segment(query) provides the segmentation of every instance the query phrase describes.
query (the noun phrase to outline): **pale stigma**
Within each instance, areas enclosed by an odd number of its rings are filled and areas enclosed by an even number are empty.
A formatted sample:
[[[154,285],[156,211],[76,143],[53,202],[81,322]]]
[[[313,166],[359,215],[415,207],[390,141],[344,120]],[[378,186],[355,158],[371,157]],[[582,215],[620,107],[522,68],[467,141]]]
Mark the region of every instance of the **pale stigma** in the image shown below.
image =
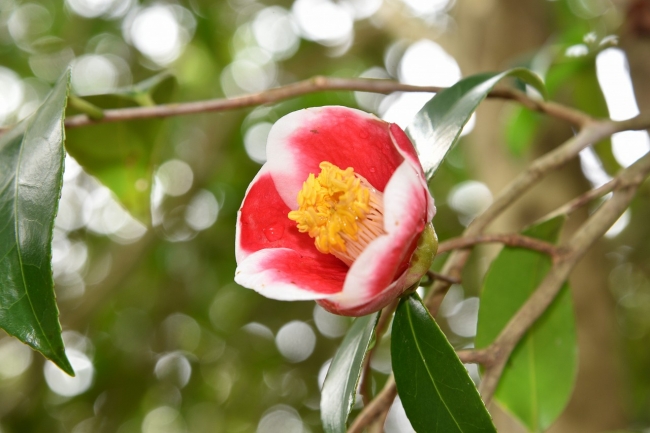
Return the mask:
[[[375,189],[365,178],[354,172],[353,168],[349,167],[344,170],[324,160],[319,165],[321,172],[316,176],[310,173],[297,197],[299,209],[288,213],[288,217],[297,223],[297,227],[300,232],[309,234],[314,240],[315,246],[320,252],[332,254],[350,266],[371,241],[385,233],[383,222],[383,194]]]

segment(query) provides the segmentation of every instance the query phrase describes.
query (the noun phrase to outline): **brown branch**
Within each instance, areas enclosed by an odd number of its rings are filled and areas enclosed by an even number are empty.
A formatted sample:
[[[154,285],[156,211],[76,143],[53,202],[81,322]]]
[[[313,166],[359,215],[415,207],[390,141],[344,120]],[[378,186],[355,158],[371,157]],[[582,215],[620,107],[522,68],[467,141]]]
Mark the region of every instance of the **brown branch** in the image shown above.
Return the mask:
[[[360,433],[369,425],[382,415],[392,403],[397,394],[397,390],[393,375],[391,373],[384,387],[378,395],[368,404],[356,418],[348,430],[348,433]]]
[[[521,173],[500,192],[487,210],[473,220],[463,233],[463,237],[470,238],[481,235],[488,225],[532,187],[542,178],[550,172],[563,166],[578,155],[581,150],[592,144],[623,130],[640,130],[650,128],[650,116],[640,116],[623,122],[601,121],[588,123],[579,133],[555,149],[532,162],[526,170]],[[453,278],[460,278],[461,271],[469,257],[470,250],[454,250],[440,272]],[[450,285],[439,280],[425,298],[425,304],[434,315],[437,311]]]
[[[256,93],[230,98],[221,98],[209,100],[166,104],[151,106],[101,110],[102,116],[92,116],[81,114],[66,118],[65,125],[68,129],[96,124],[151,118],[160,118],[201,113],[225,111],[273,103],[303,95],[323,91],[355,91],[388,94],[395,92],[417,92],[436,93],[446,88],[435,86],[417,86],[405,84],[390,80],[359,78],[344,78],[317,76],[310,79]],[[591,117],[581,111],[555,103],[532,99],[523,92],[508,88],[500,88],[489,93],[487,97],[515,101],[532,110],[538,111],[581,127],[591,122]],[[0,128],[0,134],[9,128]]]
[[[419,284],[423,287],[427,287],[433,284],[437,280],[443,281],[452,284],[460,284],[462,280],[447,276],[434,271],[429,270],[426,275],[429,281],[422,282]]]
[[[492,351],[485,349],[474,349],[472,350],[461,350],[457,351],[457,354],[462,363],[469,364],[467,363],[477,364],[481,364],[485,366],[491,366],[495,361],[494,353]]]
[[[615,178],[601,186],[588,191],[548,214],[538,220],[538,222],[545,221],[561,215],[567,215],[586,205],[593,200],[601,197],[607,194],[616,188],[619,182],[619,178]]]
[[[499,98],[512,100],[518,102],[522,105],[531,110],[540,112],[559,119],[565,120],[579,127],[585,126],[593,120],[590,116],[583,112],[551,101],[545,101],[530,98],[527,94],[516,89],[506,88],[508,89],[497,89],[492,91],[489,96],[495,98]]]
[[[385,428],[384,430],[386,420],[388,413],[386,412],[382,412],[373,422],[367,429],[367,433],[385,433]]]
[[[469,238],[481,235],[488,225],[493,222],[496,218],[549,172],[561,167],[577,156],[581,150],[617,132],[628,130],[641,130],[650,128],[650,115],[641,115],[631,119],[619,122],[607,121],[591,121],[586,123],[577,135],[567,141],[554,150],[533,161],[529,167],[512,181],[495,199],[485,212],[472,221],[463,234],[463,237]],[[359,432],[369,423],[389,408],[396,394],[395,381],[387,383],[385,387],[371,403],[362,410],[353,424],[356,429],[351,431]],[[470,250],[466,249],[453,250],[443,267],[441,273],[449,278],[460,279],[462,270],[470,255]],[[427,307],[432,315],[436,315],[444,296],[451,285],[448,281],[438,280],[427,294],[424,300]],[[493,374],[499,377],[500,373]]]
[[[446,88],[435,86],[417,86],[405,84],[390,80],[385,80],[361,78],[344,78],[317,76],[310,79],[252,94],[235,97],[183,103],[166,104],[150,107],[138,107],[107,110],[103,110],[103,118],[94,120],[84,114],[71,117],[65,123],[67,128],[78,127],[98,123],[113,122],[137,119],[166,117],[199,113],[223,111],[255,106],[272,103],[311,93],[322,91],[357,91],[387,94],[395,92],[419,92],[436,93]],[[581,127],[592,120],[589,116],[577,110],[555,103],[535,100],[529,97],[524,93],[514,89],[504,88],[490,92],[487,97],[516,101],[533,110],[545,113],[554,117],[565,120],[577,126]]]
[[[509,234],[482,234],[472,237],[460,237],[448,240],[439,244],[438,253],[446,252],[458,249],[462,249],[483,243],[501,243],[508,246],[525,248],[538,251],[553,257],[558,256],[558,251],[556,246],[547,242],[537,239],[515,233]]]
[[[480,386],[481,394],[486,404],[489,404],[508,359],[517,344],[527,331],[546,310],[558,294],[562,286],[577,263],[594,243],[603,236],[606,232],[627,209],[641,183],[650,175],[650,152],[642,158],[619,174],[620,185],[616,188],[612,197],[600,207],[574,235],[562,245],[563,255],[554,265],[535,291],[527,301],[513,317],[488,349],[496,361],[487,369]]]

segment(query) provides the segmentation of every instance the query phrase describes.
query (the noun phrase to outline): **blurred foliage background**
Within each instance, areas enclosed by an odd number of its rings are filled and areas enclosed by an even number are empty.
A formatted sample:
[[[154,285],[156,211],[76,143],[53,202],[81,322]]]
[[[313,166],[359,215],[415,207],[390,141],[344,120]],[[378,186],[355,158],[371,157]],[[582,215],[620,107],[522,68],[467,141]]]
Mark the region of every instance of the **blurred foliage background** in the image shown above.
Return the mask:
[[[268,300],[233,283],[236,214],[247,186],[265,159],[265,138],[273,121],[301,107],[334,104],[362,108],[404,127],[430,95],[321,92],[266,107],[211,114],[93,126],[68,130],[65,181],[54,235],[53,260],[57,295],[68,355],[78,375],[72,380],[15,339],[0,336],[0,432],[258,432],[319,432],[319,384],[349,322],[307,302],[284,303]],[[525,64],[546,78],[552,98],[598,116],[625,119],[650,108],[650,2],[645,0],[235,0],[139,1],[135,0],[0,0],[0,125],[9,126],[34,112],[60,74],[71,64],[73,93],[100,107],[107,108],[236,96],[316,76],[392,78],[411,84],[448,86],[466,75]],[[650,427],[650,250],[647,243],[649,210],[646,187],[626,213],[572,275],[581,358],[575,391],[567,410],[550,430],[554,432],[637,431]],[[503,102],[487,101],[466,128],[463,140],[446,161],[430,186],[439,210],[433,222],[441,240],[456,236],[529,161],[572,135],[568,126]],[[585,189],[603,184],[622,166],[627,166],[650,148],[648,133],[625,132],[582,153],[580,160],[548,178],[495,224],[495,231],[520,230]],[[471,347],[476,330],[477,296],[485,269],[499,247],[479,247],[465,273],[463,284],[452,287],[437,318],[456,348]],[[372,361],[374,387],[381,387],[391,369],[387,338]],[[388,416],[386,432],[412,432],[398,401]],[[491,408],[500,432],[520,432],[524,429],[495,407]],[[585,219],[586,209],[571,216],[567,231]],[[473,379],[480,380],[474,366],[469,366]],[[76,114],[74,101],[69,104],[69,114]]]

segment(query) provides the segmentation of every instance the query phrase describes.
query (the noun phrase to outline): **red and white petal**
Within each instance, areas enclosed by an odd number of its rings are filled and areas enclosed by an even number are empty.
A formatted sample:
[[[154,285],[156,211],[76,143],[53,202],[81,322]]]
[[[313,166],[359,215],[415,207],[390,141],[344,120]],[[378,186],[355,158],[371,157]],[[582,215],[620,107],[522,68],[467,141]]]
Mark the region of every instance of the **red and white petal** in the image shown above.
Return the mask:
[[[377,189],[383,192],[391,176],[404,159],[392,139],[389,128],[390,124],[370,114],[357,110],[344,107],[329,106],[304,109],[288,114],[276,122],[270,131],[267,143],[268,166],[281,197],[288,206],[293,209],[297,208],[296,196],[310,173],[320,173],[319,163],[327,161],[343,169],[353,167],[355,171],[364,177]]]
[[[295,223],[288,218],[289,209],[280,197],[266,167],[264,165],[249,187],[239,212],[236,230],[236,257],[238,265],[236,272],[235,281],[245,287],[253,289],[270,298],[286,300],[318,299],[341,291],[348,267],[334,256],[318,252],[310,236],[298,232]]]
[[[391,136],[396,146],[402,155],[420,175],[422,187],[428,191],[428,185],[416,150],[408,137],[397,124],[390,124],[390,130]],[[434,201],[429,192],[428,196],[427,211],[427,222],[431,221],[436,212]]]
[[[235,280],[238,284],[256,291],[266,297],[279,300],[312,300],[325,298],[341,291],[348,269],[342,262],[334,258],[340,265],[333,267],[328,265],[328,260],[323,260],[310,257],[303,257],[296,251],[286,248],[272,248],[258,251],[250,255],[238,265],[235,275]]]
[[[349,304],[344,302],[338,303],[331,297],[329,298],[316,300],[316,302],[328,311],[340,315],[358,317],[373,313],[389,305],[394,300],[403,293],[408,286],[406,282],[407,272],[404,272],[398,279],[394,281],[380,293],[370,299],[366,303],[358,304]]]
[[[425,179],[424,173],[416,150],[412,143],[404,131],[396,124],[390,124],[389,131],[394,144],[402,156],[417,170],[418,170],[422,178]]]
[[[270,248],[289,248],[298,252],[301,256],[314,257],[321,257],[322,253],[318,252],[309,236],[298,232],[295,222],[288,219],[289,208],[280,197],[275,187],[274,182],[266,165],[264,165],[249,186],[238,214],[236,229],[236,241],[235,250],[237,263],[241,263],[249,255],[257,251]]]
[[[400,237],[407,236],[411,231],[417,230],[418,235],[422,230],[425,223],[430,221],[426,218],[426,212],[430,195],[427,186],[421,184],[419,172],[405,161],[395,172],[384,193],[384,228],[387,233]]]
[[[418,237],[423,230],[426,220],[429,192],[422,187],[419,174],[406,160],[395,172],[388,184],[384,193],[384,225],[387,235],[381,236],[371,242],[351,266],[341,293],[335,295],[320,303],[327,308],[338,313],[355,315],[359,311],[371,310],[383,307],[407,288],[399,284],[399,279],[407,268],[411,256],[416,246]]]

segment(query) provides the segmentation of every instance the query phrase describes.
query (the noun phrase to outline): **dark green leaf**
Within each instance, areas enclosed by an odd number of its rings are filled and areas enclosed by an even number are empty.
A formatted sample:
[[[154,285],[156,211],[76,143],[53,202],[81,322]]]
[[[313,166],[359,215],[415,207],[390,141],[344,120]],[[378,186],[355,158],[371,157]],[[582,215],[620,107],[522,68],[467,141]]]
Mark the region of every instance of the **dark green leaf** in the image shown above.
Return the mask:
[[[63,142],[64,138],[63,119],[68,90],[69,72],[65,72],[46,100],[36,113],[0,137],[0,327],[49,358],[68,374],[74,374],[64,350],[55,298],[51,264],[51,248],[53,228],[62,186],[64,154]]]
[[[133,216],[146,224],[150,218],[150,201],[154,153],[156,146],[164,137],[165,121],[160,119],[147,119],[107,124],[100,124],[68,131],[66,146],[67,150],[83,167],[87,172],[93,175],[116,195],[118,199]],[[146,105],[153,101],[151,93],[156,91],[156,96],[164,103],[169,97],[175,81],[166,74],[160,74],[142,83],[137,84],[129,88],[120,89],[119,94],[88,96],[83,99],[100,108],[123,108],[132,106],[136,103]]]
[[[353,404],[366,353],[372,338],[377,319],[378,313],[357,318],[353,323],[332,361],[322,388],[321,399],[321,417],[325,433],[343,433],[347,431],[346,423],[350,411]]]
[[[538,432],[545,431],[561,413],[566,405],[573,389],[577,365],[577,350],[573,307],[569,289],[566,283],[561,292],[546,312],[534,325],[513,351],[495,394],[495,398],[531,431]],[[505,247],[491,265],[486,277],[481,297],[476,344],[480,348],[488,346],[541,282],[551,265],[550,257],[541,253],[521,248]],[[556,241],[564,220],[559,217],[525,230],[524,234],[550,242]]]
[[[414,429],[420,433],[464,433],[497,432],[474,384],[447,339],[416,294],[403,298],[397,309],[392,330],[391,348],[393,369],[398,391],[406,413]]]
[[[509,76],[518,78],[536,88],[540,93],[545,94],[544,84],[536,74],[526,69],[516,68],[498,74],[492,73],[485,73],[472,76],[463,79],[449,88],[436,94],[418,113],[408,127],[407,131],[418,151],[427,179],[432,178],[449,150],[457,141],[464,126],[480,103],[500,80]]]

